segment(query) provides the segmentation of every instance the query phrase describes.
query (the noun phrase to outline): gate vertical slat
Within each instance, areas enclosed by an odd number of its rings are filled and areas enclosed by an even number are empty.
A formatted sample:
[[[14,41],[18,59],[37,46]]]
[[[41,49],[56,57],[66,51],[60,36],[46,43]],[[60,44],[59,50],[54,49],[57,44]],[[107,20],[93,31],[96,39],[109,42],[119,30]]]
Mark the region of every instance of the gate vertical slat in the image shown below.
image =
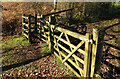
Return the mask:
[[[85,42],[85,50],[84,63],[84,77],[89,77],[89,73],[90,61],[91,48],[91,42]],[[90,40],[91,39],[91,35],[88,33],[86,33],[86,38]]]

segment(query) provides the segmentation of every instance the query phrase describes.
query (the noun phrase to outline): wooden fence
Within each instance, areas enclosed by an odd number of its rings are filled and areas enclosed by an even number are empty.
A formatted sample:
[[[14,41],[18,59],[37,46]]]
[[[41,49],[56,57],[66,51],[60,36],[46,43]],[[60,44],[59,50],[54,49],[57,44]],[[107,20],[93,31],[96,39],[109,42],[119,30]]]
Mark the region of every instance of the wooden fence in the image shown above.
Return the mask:
[[[105,36],[101,35],[100,31],[96,28],[93,29],[93,34],[87,33],[84,35],[77,33],[74,32],[60,27],[59,26],[54,24],[55,20],[55,16],[53,15],[56,13],[50,13],[52,14],[38,16],[36,13],[35,16],[27,15],[23,14],[22,19],[23,19],[22,23],[23,27],[23,35],[25,35],[30,41],[30,35],[33,30],[36,31],[38,38],[48,43],[49,47],[52,53],[53,51],[54,53],[62,62],[63,63],[71,70],[72,70],[74,74],[78,77],[93,77],[94,75],[95,70],[98,71],[100,63],[102,49],[103,39],[103,37]]]

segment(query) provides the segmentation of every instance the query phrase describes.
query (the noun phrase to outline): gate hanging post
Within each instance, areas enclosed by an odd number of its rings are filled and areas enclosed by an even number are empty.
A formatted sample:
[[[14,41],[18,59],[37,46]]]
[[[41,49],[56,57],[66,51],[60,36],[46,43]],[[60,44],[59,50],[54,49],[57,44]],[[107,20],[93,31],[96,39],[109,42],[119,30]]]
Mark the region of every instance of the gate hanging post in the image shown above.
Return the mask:
[[[85,50],[84,63],[84,77],[89,77],[90,76],[90,72],[89,74],[90,70],[90,60],[91,48],[91,42],[85,42]],[[87,33],[86,34],[86,39],[90,40],[91,38],[91,34]]]
[[[97,28],[93,28],[93,40],[94,42],[92,46],[92,52],[91,65],[91,72],[90,77],[93,77],[95,68],[96,55],[98,47],[97,49],[98,41],[98,39],[99,33]]]
[[[104,33],[102,30],[97,30],[99,29],[95,28],[93,30],[93,39],[94,43],[92,47],[92,56],[91,60],[92,58],[91,62],[92,60],[91,65],[91,72],[90,77],[94,77],[94,74],[98,72],[99,72],[99,70],[101,62],[102,55],[103,47]]]

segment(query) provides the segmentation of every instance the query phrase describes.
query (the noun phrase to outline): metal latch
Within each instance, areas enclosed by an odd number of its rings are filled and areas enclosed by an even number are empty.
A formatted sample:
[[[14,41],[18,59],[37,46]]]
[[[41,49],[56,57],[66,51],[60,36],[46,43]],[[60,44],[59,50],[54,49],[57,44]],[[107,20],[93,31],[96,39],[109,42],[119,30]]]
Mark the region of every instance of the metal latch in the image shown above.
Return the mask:
[[[89,40],[85,38],[81,37],[78,38],[84,41],[93,43],[93,40],[91,39]]]

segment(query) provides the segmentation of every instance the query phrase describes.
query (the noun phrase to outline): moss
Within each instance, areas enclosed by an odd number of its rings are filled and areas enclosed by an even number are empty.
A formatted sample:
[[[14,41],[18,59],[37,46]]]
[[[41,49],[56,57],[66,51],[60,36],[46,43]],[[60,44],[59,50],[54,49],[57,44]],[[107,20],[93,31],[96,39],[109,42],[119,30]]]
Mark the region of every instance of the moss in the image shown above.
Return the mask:
[[[16,50],[10,50],[15,48],[14,47],[26,46],[30,45],[30,44],[24,36],[14,36],[12,37],[8,38],[10,39],[2,39],[4,40],[2,44],[2,49],[3,47],[2,51],[7,51],[3,53],[2,56],[2,61],[3,65],[9,65],[15,63],[19,61],[23,58],[25,57],[21,55],[18,55],[19,51],[18,53],[16,52],[14,51]],[[22,49],[22,51],[23,51],[23,50]],[[21,62],[22,62],[22,61],[21,60]]]
[[[30,44],[24,36],[18,36],[16,37],[12,37],[8,40],[4,40],[4,42],[2,42],[2,49],[5,50],[3,49],[8,49],[21,46],[26,46],[30,45]]]

